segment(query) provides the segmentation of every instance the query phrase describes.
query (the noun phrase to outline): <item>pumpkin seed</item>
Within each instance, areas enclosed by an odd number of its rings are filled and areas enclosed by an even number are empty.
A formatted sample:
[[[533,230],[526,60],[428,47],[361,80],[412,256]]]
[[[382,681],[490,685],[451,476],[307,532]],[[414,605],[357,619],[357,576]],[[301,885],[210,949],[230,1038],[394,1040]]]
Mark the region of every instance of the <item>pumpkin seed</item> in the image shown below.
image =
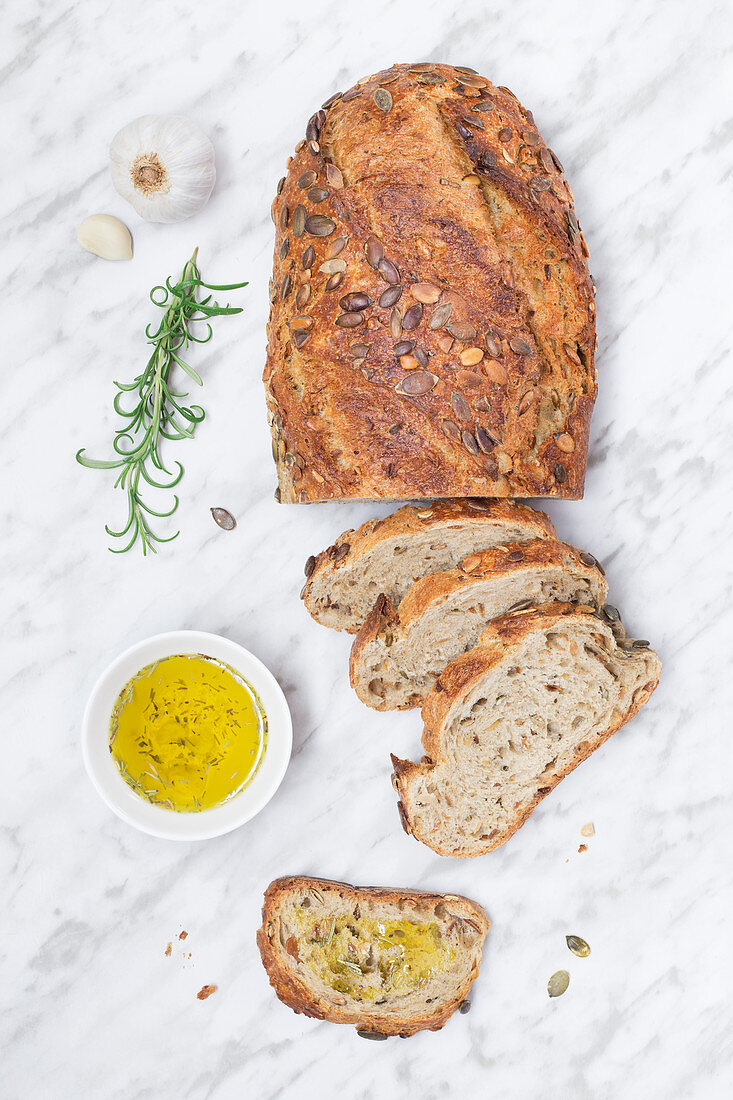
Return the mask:
[[[457,442],[461,440],[461,431],[457,425],[452,421],[444,418],[441,422],[441,429],[445,435]]]
[[[309,337],[310,333],[305,331],[298,331],[294,333],[294,340],[296,348],[300,349]]]
[[[329,196],[329,192],[325,188],[319,187],[312,187],[307,194],[308,199],[315,204],[317,204],[323,201]]]
[[[476,329],[474,325],[464,321],[455,321],[446,326],[447,331],[456,339],[466,342],[475,338],[476,334]]]
[[[632,648],[650,648],[650,642],[645,639],[635,639],[632,644]]]
[[[471,110],[475,112],[480,112],[484,113],[493,111],[496,105],[490,100],[482,100],[481,102],[472,106]]]
[[[296,238],[302,237],[305,231],[307,212],[304,205],[298,204],[294,209],[292,221],[292,227],[293,233]]]
[[[372,268],[375,269],[379,266],[380,261],[384,259],[384,247],[381,241],[377,238],[373,236],[367,240],[365,247],[365,253],[367,261]]]
[[[435,386],[439,379],[431,373],[423,370],[415,370],[404,379],[397,388],[397,390],[407,395],[414,396],[421,396],[431,391]]]
[[[349,352],[353,358],[365,358],[367,355],[370,349],[368,345],[361,343],[355,343],[350,345]]]
[[[366,308],[372,304],[372,299],[365,292],[352,292],[339,299],[339,304],[342,310],[346,312],[358,312]]]
[[[532,353],[532,348],[527,342],[520,338],[515,336],[509,340],[509,346],[515,353],[521,356],[530,356]]]
[[[487,431],[482,427],[478,427],[476,430],[476,439],[480,448],[485,454],[489,454],[493,449],[495,442]]]
[[[460,1003],[458,1011],[462,1014],[466,1014],[470,1011],[471,1007],[471,1001],[467,999]]]
[[[356,1031],[359,1036],[365,1039],[379,1041],[385,1040],[389,1037],[386,1034],[366,1028],[357,1028]]]
[[[344,271],[338,271],[330,276],[325,285],[326,291],[331,291],[338,288],[344,281]]]
[[[526,610],[534,606],[533,599],[525,599],[515,603],[507,610],[507,614],[509,614]]]
[[[281,301],[284,301],[290,291],[292,284],[292,279],[290,273],[287,273],[284,278],[282,283],[281,290]]]
[[[417,76],[418,83],[429,86],[435,86],[445,84],[445,78],[438,73],[433,71],[434,72],[426,72]]]
[[[440,304],[433,310],[428,323],[428,327],[432,330],[437,330],[445,326],[451,315],[453,305],[449,302]]]
[[[424,304],[433,304],[437,302],[443,292],[440,287],[428,282],[420,282],[413,284],[410,288],[410,292],[415,299]]]
[[[296,297],[296,307],[302,310],[308,302],[311,292],[310,284],[304,283],[298,290]]]
[[[398,284],[399,285],[390,286],[384,291],[383,291],[378,300],[381,308],[389,308],[396,304],[402,294],[402,286]]]
[[[408,308],[402,320],[402,326],[404,330],[411,331],[418,327],[422,318],[423,310],[422,304],[418,302]]]
[[[290,247],[290,242],[288,237],[285,237],[282,243],[280,251],[280,259],[283,260],[287,257]]]
[[[399,357],[409,353],[413,350],[415,343],[414,341],[406,340],[402,340],[395,344],[393,348],[394,354]]]
[[[420,366],[419,361],[412,355],[407,354],[400,357],[400,363],[404,370],[414,370]]]
[[[363,313],[359,312],[346,312],[337,317],[335,322],[339,327],[348,328],[353,328],[358,327],[364,323],[365,319]]]
[[[339,256],[346,246],[347,242],[347,238],[343,237],[338,237],[328,242],[325,252],[325,259],[329,260]]]
[[[345,272],[346,268],[346,261],[339,258],[327,260],[319,266],[319,272],[330,275],[339,272]]]
[[[398,308],[394,307],[391,312],[390,317],[390,332],[393,339],[398,340],[402,332],[402,318]]]
[[[310,555],[306,561],[304,567],[304,571],[306,578],[309,578],[312,574],[315,568],[316,560],[314,555]]]
[[[288,223],[289,213],[289,209],[287,204],[284,204],[280,215],[280,226],[283,232],[286,228]]]
[[[464,140],[472,140],[471,130],[461,122],[455,122],[455,129]]]
[[[556,481],[560,484],[564,483],[567,478],[567,472],[565,468],[562,464],[557,464],[554,469],[554,474]]]
[[[592,555],[584,551],[579,553],[579,557],[582,563],[590,567],[596,566],[596,559]]]
[[[518,563],[523,561],[525,556],[523,551],[519,550],[515,550],[507,554],[507,562]]]
[[[477,129],[484,130],[485,128],[484,123],[479,119],[468,116],[464,116],[462,121],[468,126]]]
[[[276,194],[279,196],[282,192],[284,188],[286,180],[286,177],[281,177],[277,185]]]
[[[541,176],[534,176],[530,178],[529,185],[531,190],[541,192],[548,190],[551,186],[551,182],[548,178]]]
[[[455,414],[459,419],[466,420],[470,420],[472,416],[470,407],[464,397],[453,390],[451,394],[451,405]]]
[[[335,230],[336,226],[335,222],[328,216],[319,214],[307,216],[305,223],[305,229],[310,235],[318,237],[324,237],[329,235]]]
[[[385,282],[392,284],[398,284],[400,280],[399,272],[397,268],[390,260],[384,258],[379,261],[377,266],[377,270]]]
[[[479,451],[478,445],[473,435],[470,431],[464,430],[461,436],[464,447],[472,454],[478,455]]]
[[[620,614],[617,608],[609,604],[604,604],[601,609],[602,616],[607,622],[611,623],[620,621]]]
[[[335,564],[337,564],[344,560],[348,555],[350,551],[350,543],[344,543],[338,546],[333,555],[333,560]]]
[[[326,163],[326,179],[330,186],[337,190],[343,188],[344,184],[343,176],[339,168],[335,165],[331,163]]]
[[[508,374],[504,365],[493,359],[486,362],[484,369],[490,380],[498,385],[505,385],[508,380]]]
[[[470,347],[459,352],[459,359],[464,366],[475,366],[482,360],[484,355],[483,350],[477,347]]]
[[[309,245],[303,253],[302,262],[302,266],[305,271],[313,267],[315,259],[315,252],[312,246]]]
[[[585,940],[575,935],[567,935],[565,940],[570,951],[577,956],[583,958],[590,955],[591,949]]]
[[[552,998],[562,995],[568,989],[570,978],[569,973],[565,970],[561,970],[553,974],[549,980],[547,985],[548,995]]]
[[[289,322],[289,326],[292,331],[308,330],[312,327],[314,322],[312,317],[306,314],[293,317]]]
[[[216,507],[210,509],[213,518],[219,527],[227,531],[232,530],[236,527],[236,521],[229,511],[223,508]]]
[[[297,181],[297,187],[302,190],[306,190],[313,186],[317,178],[316,172],[310,170],[301,174]]]
[[[382,111],[387,113],[392,109],[393,103],[392,95],[386,88],[378,87],[375,91],[373,97],[376,106]]]
[[[572,453],[576,447],[572,436],[568,433],[562,433],[556,437],[556,446],[562,451],[566,453]]]
[[[421,367],[427,367],[429,360],[427,353],[422,348],[418,347],[414,350],[414,355]]]

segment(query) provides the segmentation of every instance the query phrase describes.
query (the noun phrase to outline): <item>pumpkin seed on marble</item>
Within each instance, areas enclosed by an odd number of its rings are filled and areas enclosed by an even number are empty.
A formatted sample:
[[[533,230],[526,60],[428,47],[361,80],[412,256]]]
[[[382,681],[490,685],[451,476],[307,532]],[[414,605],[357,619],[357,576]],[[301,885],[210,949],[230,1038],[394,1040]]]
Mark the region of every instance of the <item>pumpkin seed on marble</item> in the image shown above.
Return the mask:
[[[229,511],[220,507],[216,507],[210,509],[213,518],[217,525],[224,530],[233,530],[236,526],[236,521]]]
[[[559,970],[550,977],[547,986],[548,995],[552,998],[562,995],[568,989],[570,978],[569,973],[565,970]]]
[[[584,939],[575,935],[566,935],[566,942],[570,951],[578,957],[584,958],[590,955],[591,951],[590,947]]]

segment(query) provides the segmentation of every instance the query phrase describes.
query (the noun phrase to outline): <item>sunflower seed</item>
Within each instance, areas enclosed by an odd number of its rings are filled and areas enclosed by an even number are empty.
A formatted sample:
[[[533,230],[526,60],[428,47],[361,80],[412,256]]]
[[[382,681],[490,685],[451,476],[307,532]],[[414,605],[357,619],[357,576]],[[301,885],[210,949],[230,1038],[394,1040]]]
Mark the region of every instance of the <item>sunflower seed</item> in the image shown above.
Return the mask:
[[[606,621],[610,623],[620,621],[620,614],[617,608],[609,604],[604,604],[601,609],[601,614]]]
[[[302,266],[305,271],[313,267],[315,259],[315,253],[312,246],[308,246],[303,254],[302,261]]]
[[[398,340],[402,332],[402,318],[398,308],[394,307],[391,312],[390,317],[390,332],[393,339]]]
[[[325,189],[321,187],[313,187],[308,191],[307,196],[309,200],[315,204],[317,204],[323,201],[329,196],[329,192]]]
[[[421,370],[413,370],[396,388],[400,391],[411,396],[420,396],[426,394],[434,388],[439,379],[433,374],[427,371]]]
[[[474,339],[476,335],[476,329],[474,325],[464,321],[455,321],[446,326],[447,330],[454,338],[465,342]]]
[[[377,266],[377,270],[385,282],[392,284],[398,284],[400,280],[400,276],[397,267],[388,259],[382,257]]]
[[[451,405],[454,412],[459,419],[466,420],[470,420],[472,416],[470,407],[464,397],[455,391],[451,392]]]
[[[422,304],[418,302],[407,309],[402,320],[402,326],[404,330],[411,331],[418,327],[422,318],[423,310]]]
[[[227,531],[232,530],[236,527],[236,521],[229,511],[223,508],[215,507],[210,509],[213,518],[219,527]]]
[[[346,246],[348,240],[344,237],[337,237],[327,243],[325,254],[325,258],[328,260],[339,256]]]
[[[331,291],[340,287],[344,280],[344,271],[339,271],[332,274],[325,284],[326,291]]]
[[[363,313],[359,312],[346,312],[337,317],[335,322],[339,327],[348,328],[348,329],[358,327],[364,323],[365,319]]]
[[[289,252],[290,246],[289,238],[285,237],[282,243],[280,251],[280,259],[283,260],[285,259]]]
[[[449,321],[452,311],[452,304],[448,301],[437,306],[432,312],[427,326],[432,330],[437,330],[442,328]]]
[[[372,299],[365,292],[352,292],[340,298],[339,303],[340,307],[346,312],[357,312],[366,308],[372,304]]]
[[[296,238],[302,237],[305,230],[307,215],[306,207],[299,203],[293,211],[292,226],[293,233]]]
[[[310,170],[301,174],[297,181],[297,187],[302,190],[307,190],[315,184],[317,177],[316,172]]]
[[[326,178],[329,185],[337,190],[342,189],[344,185],[343,175],[338,167],[331,163],[326,163]]]
[[[590,947],[584,939],[575,935],[567,935],[565,940],[570,951],[577,956],[582,958],[590,956],[591,951]]]
[[[548,995],[552,998],[562,995],[567,990],[570,979],[569,973],[565,970],[561,970],[553,974],[549,980],[547,987]]]
[[[365,247],[365,253],[367,261],[372,268],[376,269],[379,265],[380,261],[384,259],[384,247],[381,241],[377,238],[373,236],[367,240]]]
[[[312,574],[315,568],[316,560],[314,555],[310,555],[306,561],[304,567],[304,571],[306,578],[309,578]]]
[[[521,356],[530,356],[532,353],[532,348],[527,342],[520,338],[515,336],[509,340],[509,346],[515,353]]]
[[[319,266],[319,270],[321,273],[331,275],[337,272],[345,272],[346,268],[346,261],[339,258],[327,260]]]
[[[557,464],[554,469],[554,476],[557,482],[561,484],[565,482],[567,478],[567,472],[565,468],[562,464]]]
[[[441,429],[446,436],[456,441],[460,441],[461,437],[461,429],[452,421],[447,419],[441,420]]]
[[[383,308],[389,308],[396,304],[402,293],[402,286],[398,284],[389,287],[379,296],[379,305]]]
[[[491,453],[495,444],[492,438],[486,430],[482,427],[478,427],[476,430],[476,440],[481,450],[486,454]]]
[[[305,229],[310,235],[318,237],[324,237],[329,235],[335,230],[336,226],[335,222],[329,217],[325,215],[315,214],[307,217],[305,223]]]
[[[378,87],[373,94],[373,98],[376,105],[379,109],[385,113],[391,111],[393,104],[392,94],[384,88]]]
[[[424,304],[433,304],[437,302],[443,292],[440,287],[428,282],[420,282],[413,284],[410,288],[410,292],[415,299]]]
[[[311,292],[310,284],[304,283],[298,290],[296,297],[296,307],[299,309],[303,309],[308,302]]]
[[[292,284],[292,279],[290,273],[287,273],[284,278],[282,282],[281,291],[281,301],[284,301],[290,291]]]

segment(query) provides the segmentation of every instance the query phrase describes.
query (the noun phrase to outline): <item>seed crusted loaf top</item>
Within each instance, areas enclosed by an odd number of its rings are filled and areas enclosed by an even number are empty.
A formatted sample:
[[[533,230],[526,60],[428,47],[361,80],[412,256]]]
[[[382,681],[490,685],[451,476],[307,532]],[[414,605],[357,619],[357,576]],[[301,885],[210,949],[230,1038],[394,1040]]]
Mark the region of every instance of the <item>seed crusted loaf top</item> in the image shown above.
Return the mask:
[[[419,577],[452,568],[461,560],[474,552],[499,544],[555,537],[554,526],[546,514],[514,501],[469,499],[437,502],[419,507],[405,506],[384,519],[368,521],[357,530],[346,531],[328,548],[306,562],[306,583],[300,595],[310,615],[323,625],[355,634],[360,628],[380,594],[387,595],[395,608],[411,584]]]
[[[542,799],[571,771],[638,712],[657,686],[662,663],[646,642],[615,638],[612,628],[590,608],[556,604],[499,618],[485,631],[476,647],[447,665],[422,706],[424,759],[420,765],[392,757],[403,828],[441,855],[465,857],[483,854],[505,843],[527,819]]]
[[[598,607],[603,604],[609,587],[594,557],[551,538],[487,549],[467,557],[457,568],[422,578],[410,588],[396,611],[385,597],[381,596],[353,642],[350,659],[351,684],[361,701],[377,710],[406,709],[421,705],[437,677],[451,660],[476,644],[488,621],[517,607],[539,606],[551,601],[574,602]]]
[[[560,163],[539,135],[532,116],[511,93],[466,68],[433,63],[393,66],[330,98],[310,120],[272,205],[276,232],[265,381],[281,500],[303,502],[348,498],[397,500],[473,496],[581,498],[583,491],[589,424],[596,392],[594,291],[587,264],[587,251]]]
[[[423,1029],[439,1030],[465,999],[477,974],[489,921],[481,906],[465,897],[379,888],[358,888],[347,884],[303,876],[289,876],[272,881],[264,896],[263,923],[256,936],[262,959],[277,996],[294,1011],[319,1019],[354,1025],[364,1038],[408,1037]]]

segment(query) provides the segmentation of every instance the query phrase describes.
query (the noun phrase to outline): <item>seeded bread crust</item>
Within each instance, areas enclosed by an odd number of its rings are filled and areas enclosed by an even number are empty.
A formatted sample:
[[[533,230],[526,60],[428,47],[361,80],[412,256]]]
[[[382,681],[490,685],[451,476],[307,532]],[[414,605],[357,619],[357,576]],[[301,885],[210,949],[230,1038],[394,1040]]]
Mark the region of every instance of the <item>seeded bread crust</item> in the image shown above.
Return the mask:
[[[263,963],[273,988],[279,999],[297,1013],[321,1020],[354,1025],[365,1037],[379,1039],[394,1035],[409,1037],[421,1030],[439,1031],[465,1000],[478,973],[484,939],[491,925],[484,910],[478,903],[462,896],[373,887],[355,887],[349,884],[305,876],[286,876],[274,880],[267,888],[264,897],[262,926],[257,933],[257,941]],[[316,993],[308,984],[308,976],[280,941],[279,918],[284,906],[300,893],[315,890],[326,896],[336,893],[349,904],[383,904],[421,912],[443,905],[460,920],[469,921],[478,934],[471,966],[462,985],[450,999],[426,1004],[421,1013],[383,1012],[376,1006],[365,1003],[356,1009],[347,1003],[347,998],[336,993],[329,999]]]
[[[516,604],[531,600],[544,604],[554,597],[541,593],[561,580],[574,587],[573,599],[599,608],[604,602],[609,588],[600,568],[592,556],[551,538],[490,549],[467,557],[457,568],[422,578],[413,584],[397,609],[382,595],[353,641],[350,657],[350,682],[362,702],[377,710],[408,709],[422,705],[439,672],[465,648],[473,646],[487,623],[494,615],[507,613]],[[444,660],[436,655],[429,672],[417,673],[411,654],[419,647],[435,653],[434,643],[423,640],[427,628],[433,630],[437,619],[443,635],[455,635],[455,643],[445,642],[450,655]],[[512,582],[512,593],[497,612],[488,610],[507,580]],[[380,681],[387,676],[398,679],[391,689],[382,695]],[[455,617],[455,604],[468,603],[472,609],[464,616]]]
[[[504,844],[521,827],[543,799],[572,771],[633,717],[648,700],[659,683],[661,663],[656,653],[648,648],[635,649],[632,639],[618,639],[611,628],[592,608],[569,604],[552,604],[545,607],[518,612],[495,619],[482,635],[477,646],[454,660],[443,671],[425,701],[421,712],[424,724],[422,739],[425,755],[419,764],[392,756],[394,786],[399,796],[398,809],[404,830],[440,855],[465,858],[487,853]],[[522,643],[534,633],[550,631],[560,625],[591,621],[597,635],[605,638],[607,651],[615,655],[626,654],[625,660],[644,661],[643,682],[632,694],[625,709],[607,725],[588,736],[578,745],[572,758],[564,767],[542,776],[542,783],[531,802],[520,807],[506,828],[487,838],[459,847],[448,843],[434,830],[426,830],[420,826],[418,791],[424,779],[435,773],[436,783],[440,783],[438,770],[446,761],[446,728],[454,711],[494,668],[521,659]]]
[[[408,579],[399,577],[398,571],[405,559],[394,554],[392,547],[412,549],[412,545],[443,537],[454,541],[456,549],[445,553],[445,568],[450,568],[468,553],[499,543],[556,537],[555,527],[545,513],[510,500],[469,500],[438,501],[421,507],[405,506],[383,519],[369,521],[356,530],[345,530],[331,546],[306,562],[306,583],[300,595],[311,616],[325,626],[355,634],[362,625],[377,596],[384,593],[396,608],[408,586],[420,575],[438,571],[423,554],[420,561],[411,563]],[[350,586],[354,589],[354,606],[345,606],[339,593]],[[458,546],[468,547],[462,553]]]
[[[587,250],[560,163],[538,134],[533,117],[509,91],[464,68],[431,64],[395,65],[330,98],[310,120],[272,205],[276,233],[265,381],[281,501],[300,503],[348,498],[400,500],[472,496],[581,498],[583,492],[589,425],[596,391],[594,290],[587,264]]]

